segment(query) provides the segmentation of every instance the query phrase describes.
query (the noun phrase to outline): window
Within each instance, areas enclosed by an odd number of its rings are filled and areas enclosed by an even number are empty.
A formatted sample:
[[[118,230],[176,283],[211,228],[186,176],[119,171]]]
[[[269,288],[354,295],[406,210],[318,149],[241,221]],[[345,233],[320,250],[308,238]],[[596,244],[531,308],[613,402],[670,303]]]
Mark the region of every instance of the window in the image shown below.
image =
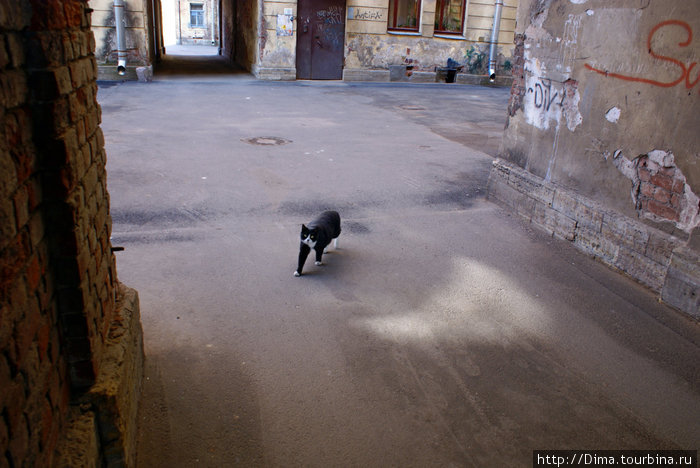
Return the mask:
[[[389,30],[400,31],[415,32],[419,32],[420,10],[420,0],[389,0],[389,22],[388,26]]]
[[[436,0],[435,27],[435,33],[448,34],[463,34],[463,28],[465,5],[465,0]]]
[[[200,3],[190,3],[190,27],[194,28],[197,27],[205,27],[204,20],[204,5]]]

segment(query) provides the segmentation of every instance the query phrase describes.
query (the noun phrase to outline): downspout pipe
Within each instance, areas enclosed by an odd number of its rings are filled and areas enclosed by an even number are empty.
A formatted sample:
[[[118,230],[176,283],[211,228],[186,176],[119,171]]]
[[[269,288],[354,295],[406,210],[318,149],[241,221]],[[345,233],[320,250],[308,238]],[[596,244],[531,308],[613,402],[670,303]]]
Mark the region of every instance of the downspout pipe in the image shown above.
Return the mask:
[[[503,0],[495,0],[495,8],[493,24],[490,40],[489,55],[489,78],[491,82],[494,82],[496,78],[497,50],[498,35],[499,33],[502,9],[503,5]]]
[[[127,57],[126,46],[125,21],[124,0],[114,0],[114,6],[116,30],[117,42],[117,55],[118,59],[117,68],[118,75],[124,75],[126,71],[126,61]]]

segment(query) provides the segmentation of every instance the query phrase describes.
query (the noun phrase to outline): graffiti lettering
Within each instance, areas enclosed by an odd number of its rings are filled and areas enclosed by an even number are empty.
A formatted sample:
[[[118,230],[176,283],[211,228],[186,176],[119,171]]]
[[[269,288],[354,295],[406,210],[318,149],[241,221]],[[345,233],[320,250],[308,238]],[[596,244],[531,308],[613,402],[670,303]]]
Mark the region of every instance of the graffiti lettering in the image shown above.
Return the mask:
[[[536,83],[534,87],[527,88],[529,93],[534,93],[534,104],[537,109],[541,109],[545,112],[549,111],[553,103],[561,107],[565,96],[563,92],[558,102],[556,101],[560,93],[552,87],[552,83],[550,79],[540,78],[539,82]]]
[[[322,20],[324,24],[343,24],[343,16],[342,12],[340,8],[335,6],[331,6],[326,10],[321,10],[317,11],[317,17]]]
[[[382,11],[361,10],[357,9],[354,15],[354,19],[359,20],[382,20]]]
[[[594,67],[587,63],[584,66],[588,69],[602,75],[626,81],[637,82],[644,83],[660,87],[669,88],[676,86],[684,81],[686,89],[692,89],[700,80],[700,73],[691,83],[691,73],[698,62],[693,62],[687,65],[675,58],[660,54],[654,51],[652,47],[652,42],[656,33],[663,27],[672,26],[678,26],[684,29],[687,34],[687,40],[678,43],[678,47],[686,47],[690,45],[693,37],[693,31],[689,24],[684,21],[678,20],[669,20],[658,23],[650,32],[647,39],[647,48],[648,52],[653,58],[670,63],[679,68],[679,75],[675,80],[666,82],[643,77],[630,76],[611,72]]]

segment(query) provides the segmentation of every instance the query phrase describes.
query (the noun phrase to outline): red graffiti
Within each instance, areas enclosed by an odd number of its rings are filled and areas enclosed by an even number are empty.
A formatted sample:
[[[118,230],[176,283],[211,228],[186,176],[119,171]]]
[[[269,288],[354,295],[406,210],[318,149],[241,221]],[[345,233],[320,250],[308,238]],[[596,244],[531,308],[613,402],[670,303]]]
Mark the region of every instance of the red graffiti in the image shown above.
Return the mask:
[[[657,31],[663,27],[673,25],[682,27],[687,33],[687,39],[678,44],[679,47],[686,47],[690,45],[693,37],[693,31],[689,24],[680,20],[668,20],[659,23],[651,30],[647,39],[647,49],[649,53],[653,58],[671,63],[678,67],[680,74],[676,80],[669,82],[665,82],[642,77],[635,77],[611,72],[593,67],[589,64],[583,65],[588,69],[605,76],[628,81],[646,83],[656,86],[669,88],[677,85],[684,81],[687,89],[693,88],[700,80],[700,72],[694,81],[690,82],[691,73],[698,62],[693,62],[688,66],[677,59],[657,53],[652,48],[652,41]]]

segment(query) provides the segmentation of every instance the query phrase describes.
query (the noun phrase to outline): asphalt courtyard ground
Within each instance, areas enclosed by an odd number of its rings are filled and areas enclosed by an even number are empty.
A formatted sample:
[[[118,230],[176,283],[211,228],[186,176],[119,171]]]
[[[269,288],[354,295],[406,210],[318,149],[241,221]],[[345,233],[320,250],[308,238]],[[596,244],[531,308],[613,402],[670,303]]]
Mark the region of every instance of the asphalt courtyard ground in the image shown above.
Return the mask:
[[[485,198],[486,182],[504,125],[508,90],[461,85],[321,82],[261,82],[204,58],[166,62],[152,83],[102,83],[97,97],[102,105],[114,244],[126,248],[117,254],[118,279],[139,292],[146,353],[146,378],[140,411],[139,466],[404,467],[531,467],[534,449],[698,449],[700,445],[700,327],[661,303],[641,286],[527,225]],[[294,277],[300,226],[325,209],[336,209],[343,218],[339,249],[324,256],[323,267],[307,262],[304,277]],[[188,60],[196,67],[178,72]]]

